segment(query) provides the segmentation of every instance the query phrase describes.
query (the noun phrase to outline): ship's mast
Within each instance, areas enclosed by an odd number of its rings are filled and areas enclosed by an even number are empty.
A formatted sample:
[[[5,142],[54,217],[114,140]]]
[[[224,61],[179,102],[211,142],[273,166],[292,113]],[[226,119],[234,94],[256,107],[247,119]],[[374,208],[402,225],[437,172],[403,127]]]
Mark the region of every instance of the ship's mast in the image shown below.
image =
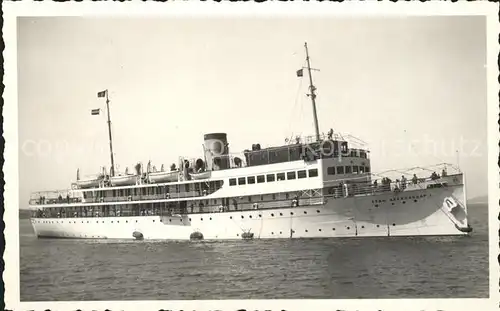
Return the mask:
[[[109,136],[110,152],[111,164],[110,175],[112,178],[115,174],[115,169],[113,153],[112,137],[111,126],[110,111],[109,107],[109,103],[108,90],[105,90],[106,98],[107,116],[108,130]]]
[[[316,141],[320,141],[320,137],[318,121],[317,115],[316,104],[315,98],[316,98],[315,90],[316,90],[315,86],[313,84],[311,69],[310,62],[310,58],[309,58],[307,42],[305,42],[305,47],[307,66],[310,84],[309,88],[310,90],[310,94],[306,94],[311,98],[313,110],[313,114],[315,127]]]

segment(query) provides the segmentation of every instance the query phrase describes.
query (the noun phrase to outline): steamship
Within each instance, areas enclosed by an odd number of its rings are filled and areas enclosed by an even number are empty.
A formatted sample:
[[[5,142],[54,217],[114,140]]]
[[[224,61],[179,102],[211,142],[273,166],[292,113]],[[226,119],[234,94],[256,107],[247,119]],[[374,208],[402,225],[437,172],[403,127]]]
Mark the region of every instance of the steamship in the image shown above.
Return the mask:
[[[49,191],[32,193],[29,204],[33,214],[30,221],[38,238],[170,240],[231,240],[354,237],[443,235],[468,235],[472,230],[468,223],[464,175],[458,168],[442,163],[433,167],[408,169],[377,173],[371,171],[370,152],[357,139],[329,131],[326,135],[320,134],[316,112],[316,89],[313,84],[309,54],[305,43],[306,66],[296,72],[299,78],[306,72],[309,78],[309,96],[312,104],[316,135],[309,137],[296,137],[282,145],[263,148],[258,143],[240,153],[229,152],[228,135],[224,133],[209,133],[204,135],[203,154],[197,158],[181,157],[167,169],[163,164],[159,170],[150,161],[144,169],[142,163],[136,164],[134,173],[116,173],[114,164],[108,91],[99,92],[97,97],[106,99],[111,163],[109,174],[105,168],[95,176],[82,178],[77,170],[77,179],[67,190]]]

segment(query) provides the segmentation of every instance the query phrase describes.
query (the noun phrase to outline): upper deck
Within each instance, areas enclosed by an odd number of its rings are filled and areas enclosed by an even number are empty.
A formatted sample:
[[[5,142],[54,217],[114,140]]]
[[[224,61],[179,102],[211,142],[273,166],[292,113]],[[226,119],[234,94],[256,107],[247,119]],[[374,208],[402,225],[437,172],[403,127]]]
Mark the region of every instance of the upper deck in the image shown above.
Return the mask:
[[[168,201],[198,200],[208,198],[221,198],[260,195],[265,193],[298,192],[310,189],[334,189],[341,188],[345,185],[349,188],[349,192],[357,195],[368,194],[381,190],[388,191],[404,191],[414,187],[421,188],[436,187],[443,184],[459,184],[463,182],[460,173],[450,173],[437,178],[427,173],[433,168],[413,168],[405,171],[399,170],[388,171],[381,173],[367,173],[345,176],[339,176],[335,179],[323,180],[320,170],[327,175],[332,167],[324,167],[320,166],[312,166],[308,169],[291,170],[280,172],[251,173],[234,177],[218,180],[196,181],[198,180],[160,184],[146,184],[117,187],[105,187],[94,189],[74,189],[55,191],[36,192],[31,195],[30,205],[34,206],[47,205],[104,204],[135,202]],[[412,170],[419,170],[418,175],[413,175]],[[396,174],[404,174],[402,178],[398,179]],[[392,176],[394,181],[387,176]]]

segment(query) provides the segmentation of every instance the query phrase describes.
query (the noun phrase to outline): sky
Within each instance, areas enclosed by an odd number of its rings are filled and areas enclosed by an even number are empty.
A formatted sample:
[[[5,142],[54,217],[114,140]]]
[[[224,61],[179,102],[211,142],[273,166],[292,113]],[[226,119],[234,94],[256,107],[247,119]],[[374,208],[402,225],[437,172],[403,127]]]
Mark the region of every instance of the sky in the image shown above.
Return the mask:
[[[109,88],[115,162],[119,171],[131,170],[138,161],[167,167],[181,156],[201,157],[204,133],[227,132],[231,152],[239,152],[258,142],[264,147],[284,144],[287,137],[315,134],[310,99],[306,96],[308,79],[296,77],[296,71],[305,64],[304,41],[308,43],[312,66],[314,83],[317,88],[317,107],[320,131],[326,133],[330,128],[362,139],[370,150],[372,172],[443,163],[458,164],[467,175],[467,195],[471,197],[487,195],[486,64],[486,21],[484,17],[448,17],[265,18],[132,18],[26,17],[18,19],[19,174],[21,208],[25,208],[31,191],[65,189],[76,179],[76,170],[80,168],[82,175],[96,174],[101,166],[110,166],[105,101],[96,93]],[[101,116],[91,116],[90,110],[102,108]]]

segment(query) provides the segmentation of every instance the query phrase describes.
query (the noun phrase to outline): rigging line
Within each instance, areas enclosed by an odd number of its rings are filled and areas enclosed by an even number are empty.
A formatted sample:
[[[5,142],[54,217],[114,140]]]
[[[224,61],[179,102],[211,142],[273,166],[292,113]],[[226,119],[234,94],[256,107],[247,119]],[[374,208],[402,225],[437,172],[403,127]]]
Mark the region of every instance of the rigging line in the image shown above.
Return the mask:
[[[292,128],[293,114],[297,106],[299,99],[299,95],[302,88],[303,79],[301,77],[299,80],[299,84],[296,93],[294,104],[289,122],[289,123],[288,129],[290,130]],[[302,116],[303,105],[301,105],[301,109],[300,114]],[[292,132],[290,139],[293,139],[293,129]],[[306,66],[305,65],[305,62],[304,60],[302,67]]]

